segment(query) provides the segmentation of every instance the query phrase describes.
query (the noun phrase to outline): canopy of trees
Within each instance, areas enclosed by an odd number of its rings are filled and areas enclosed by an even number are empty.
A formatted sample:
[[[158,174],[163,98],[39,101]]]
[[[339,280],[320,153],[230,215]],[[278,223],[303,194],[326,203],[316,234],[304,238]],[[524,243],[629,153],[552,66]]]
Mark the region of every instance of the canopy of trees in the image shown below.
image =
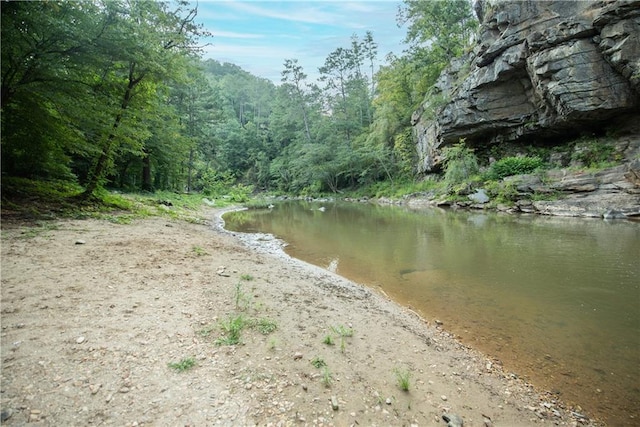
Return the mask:
[[[342,190],[379,181],[412,178],[414,151],[409,120],[413,110],[418,106],[444,66],[469,43],[474,24],[467,0],[428,1],[406,0],[398,14],[399,23],[406,24],[408,49],[401,56],[390,56],[385,67],[377,67],[377,45],[371,32],[352,36],[350,45],[338,47],[326,57],[318,82],[311,82],[296,58],[283,58],[282,82],[278,85],[250,74],[232,64],[202,59],[197,44],[204,31],[197,23],[197,7],[187,2],[169,3],[128,0],[105,0],[90,2],[34,2],[2,1],[2,48],[2,174],[37,179],[60,179],[80,182],[87,198],[103,186],[131,191],[164,189],[182,191],[203,190],[239,182],[257,189],[302,194]]]

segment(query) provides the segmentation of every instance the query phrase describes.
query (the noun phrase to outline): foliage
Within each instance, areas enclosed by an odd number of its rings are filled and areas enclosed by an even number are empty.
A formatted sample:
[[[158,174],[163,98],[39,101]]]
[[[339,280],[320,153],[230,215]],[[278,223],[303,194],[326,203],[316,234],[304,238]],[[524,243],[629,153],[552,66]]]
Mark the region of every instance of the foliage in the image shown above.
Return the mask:
[[[199,185],[204,195],[216,198],[225,198],[232,202],[236,202],[240,203],[248,201],[253,190],[252,186],[239,183],[235,184],[236,180],[230,171],[218,173],[212,170],[208,170],[202,174],[199,181]]]
[[[511,204],[521,197],[517,190],[517,182],[513,180],[504,180],[500,181],[494,180],[490,180],[485,182],[483,187],[487,193],[496,203]]]
[[[3,171],[19,176],[73,179],[78,176],[86,197],[93,196],[98,188],[136,163],[142,172],[141,188],[150,189],[150,169],[156,150],[148,142],[179,134],[176,120],[161,120],[166,124],[154,134],[156,118],[164,116],[163,109],[167,84],[184,71],[183,67],[195,46],[195,39],[202,31],[194,22],[197,11],[181,3],[171,11],[166,3],[134,1],[99,1],[94,2],[8,2],[2,6],[2,39],[12,43],[2,43],[2,151]],[[181,150],[174,137],[174,157]]]
[[[252,75],[232,64],[198,58],[197,38],[205,33],[196,22],[197,7],[181,0],[175,4],[139,1],[101,0],[94,2],[7,2],[2,9],[2,38],[12,43],[2,43],[2,174],[75,183],[85,198],[103,198],[102,187],[130,192],[200,192],[220,203],[245,203],[255,191],[275,191],[314,196],[366,187],[401,187],[414,179],[416,155],[411,126],[411,112],[420,105],[446,61],[461,53],[474,27],[467,2],[460,0],[435,2],[405,1],[398,20],[408,26],[407,42],[412,46],[400,56],[391,55],[380,70],[376,61],[378,48],[372,33],[354,34],[346,46],[338,46],[325,58],[318,83],[311,82],[296,58],[284,59],[281,86]],[[172,207],[163,214],[178,215]]]
[[[490,179],[501,179],[508,176],[531,173],[545,165],[541,158],[537,157],[517,156],[513,157],[505,157],[491,164],[486,176]]]
[[[397,18],[399,26],[407,24],[407,35],[404,42],[411,44],[411,60],[419,70],[421,75],[419,85],[423,96],[436,81],[440,73],[452,59],[462,55],[466,47],[471,44],[473,34],[478,24],[471,10],[471,2],[464,0],[446,0],[436,1],[404,0]]]
[[[609,163],[614,159],[615,147],[609,144],[605,141],[584,138],[577,141],[571,157],[573,162],[578,162],[590,168],[596,168],[601,165],[609,166]]]
[[[444,180],[450,184],[458,184],[466,182],[473,176],[479,173],[479,167],[477,158],[472,150],[465,145],[464,140],[462,140],[457,144],[443,149],[442,152],[444,156],[445,171]]]

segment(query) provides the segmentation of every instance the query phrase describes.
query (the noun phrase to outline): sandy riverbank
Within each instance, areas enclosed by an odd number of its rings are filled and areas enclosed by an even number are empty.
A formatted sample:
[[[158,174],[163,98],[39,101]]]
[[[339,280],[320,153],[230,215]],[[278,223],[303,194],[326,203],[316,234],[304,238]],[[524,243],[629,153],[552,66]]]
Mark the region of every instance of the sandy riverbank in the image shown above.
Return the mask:
[[[264,250],[264,238],[247,241],[215,227],[218,210],[203,211],[204,225],[155,217],[124,225],[95,220],[59,220],[37,228],[14,222],[2,224],[2,405],[3,425],[19,425],[36,420],[42,425],[146,425],[150,426],[269,425],[419,425],[446,425],[441,415],[455,414],[463,418],[465,426],[597,425],[573,415],[549,394],[541,394],[477,352],[464,347],[439,326],[426,323],[423,319],[372,291],[319,268],[277,254],[277,244]],[[270,320],[278,328],[266,336],[253,326],[241,330],[241,345],[217,345],[215,341],[224,337],[219,324],[239,316],[254,323]],[[193,358],[196,366],[179,373],[167,364]],[[410,372],[408,392],[399,388],[397,372]],[[352,329],[352,336],[341,338],[335,331]],[[330,334],[335,344],[323,343]]]

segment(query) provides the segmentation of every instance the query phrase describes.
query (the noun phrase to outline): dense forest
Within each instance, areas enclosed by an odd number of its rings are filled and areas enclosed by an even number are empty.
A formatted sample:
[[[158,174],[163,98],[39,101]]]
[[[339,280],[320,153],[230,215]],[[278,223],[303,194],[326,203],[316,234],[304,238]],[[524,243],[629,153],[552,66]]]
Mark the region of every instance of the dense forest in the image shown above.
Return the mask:
[[[102,188],[130,191],[170,190],[216,194],[233,187],[238,192],[266,191],[310,195],[415,179],[415,150],[410,121],[412,111],[420,104],[447,63],[468,47],[477,24],[467,0],[424,1],[406,0],[399,8],[397,23],[407,28],[405,52],[388,56],[385,66],[378,65],[375,33],[353,34],[349,46],[338,46],[326,57],[317,82],[311,82],[297,58],[283,58],[282,81],[278,85],[244,71],[236,65],[202,58],[200,42],[206,32],[198,22],[196,3],[104,0],[92,2],[34,2],[2,1],[2,172],[3,176],[69,181],[81,185],[86,199]]]

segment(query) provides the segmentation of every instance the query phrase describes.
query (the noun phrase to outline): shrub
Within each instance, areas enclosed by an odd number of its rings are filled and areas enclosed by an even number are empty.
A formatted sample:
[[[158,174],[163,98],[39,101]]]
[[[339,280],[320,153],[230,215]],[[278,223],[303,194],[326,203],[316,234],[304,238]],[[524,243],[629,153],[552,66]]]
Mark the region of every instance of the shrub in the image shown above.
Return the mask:
[[[530,173],[542,167],[544,163],[540,157],[528,157],[506,157],[497,161],[491,165],[487,175],[489,179],[501,179],[509,176]]]
[[[477,158],[472,149],[468,148],[462,139],[459,144],[445,148],[442,151],[445,158],[445,174],[444,178],[447,183],[452,184],[459,184],[467,181],[473,176],[479,173],[479,167]]]
[[[615,147],[602,141],[594,140],[590,141],[588,140],[584,140],[576,145],[575,150],[572,155],[572,160],[580,163],[588,167],[592,167],[607,166],[608,164],[614,157]]]

